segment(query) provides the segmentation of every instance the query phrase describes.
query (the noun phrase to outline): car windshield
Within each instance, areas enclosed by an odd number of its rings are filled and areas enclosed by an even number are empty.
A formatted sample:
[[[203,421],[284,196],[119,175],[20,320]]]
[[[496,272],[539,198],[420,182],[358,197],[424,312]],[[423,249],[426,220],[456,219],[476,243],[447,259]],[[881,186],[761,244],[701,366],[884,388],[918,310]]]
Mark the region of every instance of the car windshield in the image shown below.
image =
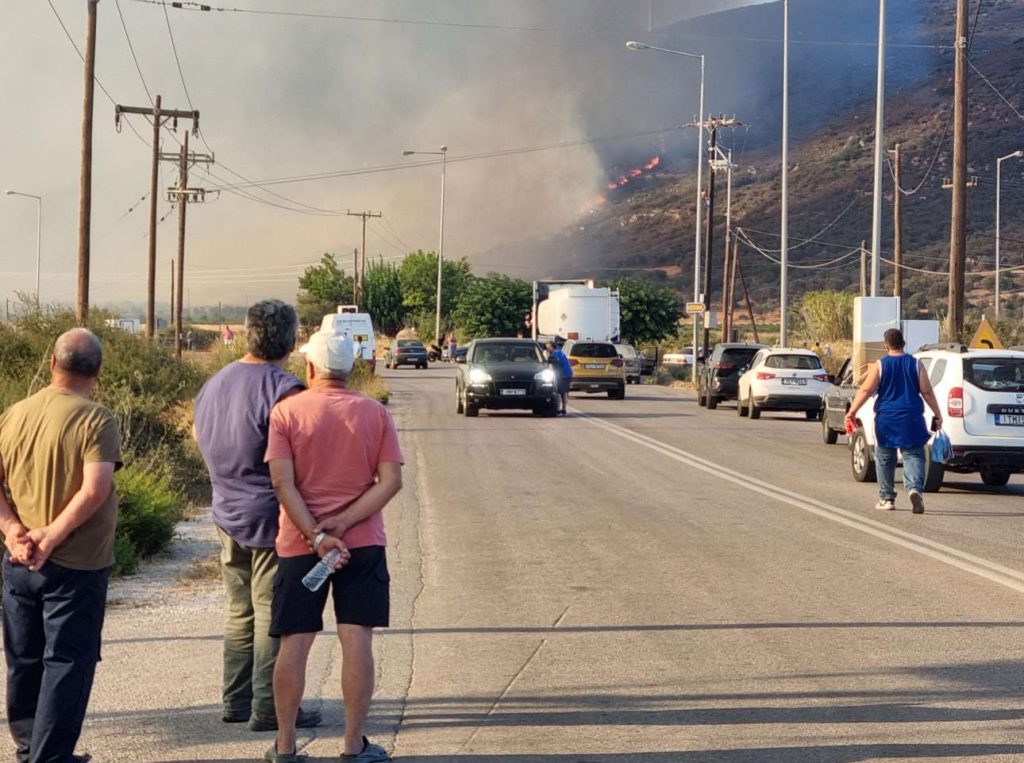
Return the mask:
[[[811,370],[816,370],[822,368],[821,361],[817,356],[800,354],[780,354],[769,356],[764,365],[769,368],[784,369]]]
[[[722,362],[730,362],[736,365],[748,365],[751,360],[758,350],[755,348],[739,348],[735,349],[725,349],[722,355]]]
[[[1010,357],[985,357],[985,358],[964,359],[964,380],[986,391],[1020,392],[1024,390],[1024,358]]]
[[[634,357],[635,353],[634,349],[628,345],[615,345],[615,347],[619,355],[620,355],[624,358],[630,358]]]
[[[398,340],[397,345],[400,348],[412,348],[421,349],[424,347],[421,341],[417,340]]]
[[[618,355],[613,345],[604,343],[580,343],[575,345],[571,348],[570,355],[574,357],[591,358],[616,358]]]
[[[506,344],[496,343],[481,344],[474,351],[473,363],[536,363],[543,362],[539,349],[536,345],[521,343],[510,343]]]

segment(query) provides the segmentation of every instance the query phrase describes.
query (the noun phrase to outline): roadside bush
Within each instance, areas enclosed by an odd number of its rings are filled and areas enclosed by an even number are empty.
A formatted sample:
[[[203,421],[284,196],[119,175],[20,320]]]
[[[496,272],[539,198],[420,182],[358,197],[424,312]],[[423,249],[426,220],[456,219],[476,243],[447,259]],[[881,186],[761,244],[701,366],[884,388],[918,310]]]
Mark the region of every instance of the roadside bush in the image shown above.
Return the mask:
[[[115,569],[123,574],[133,572],[140,560],[165,548],[173,540],[176,523],[183,518],[180,497],[171,486],[170,477],[160,467],[153,464],[129,464],[115,475],[115,485],[119,499],[120,511],[117,528],[117,542],[115,546]]]
[[[834,341],[853,338],[853,318],[854,294],[847,292],[820,290],[806,293],[801,302],[799,311],[808,332],[814,338],[821,341]]]

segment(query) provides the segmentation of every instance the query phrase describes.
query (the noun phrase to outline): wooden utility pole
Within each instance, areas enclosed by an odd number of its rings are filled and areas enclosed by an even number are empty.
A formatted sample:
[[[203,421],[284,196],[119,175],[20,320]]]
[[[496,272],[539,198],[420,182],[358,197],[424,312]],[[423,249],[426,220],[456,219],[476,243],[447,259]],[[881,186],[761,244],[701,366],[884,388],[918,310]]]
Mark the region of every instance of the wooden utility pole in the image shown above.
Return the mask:
[[[367,258],[366,253],[366,232],[367,220],[370,218],[382,218],[382,212],[374,213],[370,211],[362,212],[353,212],[349,210],[347,216],[360,217],[362,220],[362,237],[361,254],[358,258],[353,276],[354,280],[355,303],[358,305],[363,296],[365,275]]]
[[[172,119],[176,127],[179,118],[192,120],[193,131],[198,129],[199,112],[173,109],[163,110],[161,96],[157,95],[153,105],[146,107],[115,105],[115,126],[120,129],[121,114],[135,114],[147,117],[151,122],[153,130],[152,145],[149,225],[147,291],[146,336],[152,339],[155,335],[155,304],[157,257],[157,213],[160,149],[160,136],[162,127]]]
[[[952,340],[958,340],[964,329],[965,278],[966,256],[967,127],[968,90],[967,85],[968,7],[968,0],[957,0],[956,23],[954,93],[953,162],[951,227],[950,242],[950,275],[948,295],[948,331]]]
[[[740,254],[739,245],[739,239],[734,236],[732,240],[732,254],[730,270],[728,278],[727,321],[727,327],[730,335],[727,341],[731,341],[731,336],[734,326],[735,298],[735,291],[739,258]]]
[[[759,334],[755,316],[753,310],[751,301],[741,262],[738,256],[739,252],[737,248],[736,253],[737,254],[736,263],[748,313],[751,323],[754,335],[755,343],[760,343]]]
[[[900,299],[902,305],[903,289],[902,226],[902,158],[901,143],[896,143],[894,149],[894,247],[893,251],[894,269],[894,296]]]
[[[358,305],[359,303],[359,296],[358,291],[359,287],[357,274],[359,267],[359,249],[357,248],[353,250],[353,282],[352,303]]]
[[[173,325],[173,314],[175,302],[175,261],[172,257],[170,261],[170,291],[169,314],[169,325]]]
[[[87,322],[89,306],[91,214],[92,166],[93,113],[95,82],[95,61],[97,10],[98,0],[87,0],[86,36],[84,54],[84,78],[83,113],[81,131],[81,154],[78,264],[76,316],[78,324]]]
[[[173,304],[174,316],[174,339],[175,357],[180,360],[182,352],[182,301],[185,249],[186,217],[188,202],[187,196],[188,186],[189,152],[188,154],[189,136],[186,130],[181,147],[179,170],[179,186],[178,251],[177,255],[178,261],[176,298]]]

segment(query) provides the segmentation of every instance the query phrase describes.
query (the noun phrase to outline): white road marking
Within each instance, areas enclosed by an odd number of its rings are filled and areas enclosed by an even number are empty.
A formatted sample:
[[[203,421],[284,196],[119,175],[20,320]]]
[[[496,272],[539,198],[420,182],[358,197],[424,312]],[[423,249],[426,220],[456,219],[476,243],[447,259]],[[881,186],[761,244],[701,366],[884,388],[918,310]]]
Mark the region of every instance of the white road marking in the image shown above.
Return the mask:
[[[894,527],[756,478],[710,461],[695,454],[570,408],[571,413],[592,425],[679,462],[751,491],[868,534],[1004,586],[1018,592],[1024,593],[1024,572],[1019,571],[915,534]]]

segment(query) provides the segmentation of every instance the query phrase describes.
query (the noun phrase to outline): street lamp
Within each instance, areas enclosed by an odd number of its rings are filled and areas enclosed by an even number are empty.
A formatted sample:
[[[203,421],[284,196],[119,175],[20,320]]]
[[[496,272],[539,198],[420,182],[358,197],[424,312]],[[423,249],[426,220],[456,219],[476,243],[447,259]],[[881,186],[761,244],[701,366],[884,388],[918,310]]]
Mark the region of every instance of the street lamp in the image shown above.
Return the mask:
[[[20,196],[35,199],[37,203],[37,246],[36,269],[35,293],[36,307],[38,311],[41,307],[40,298],[40,280],[41,246],[42,197],[38,195],[8,189],[3,192],[9,196]]]
[[[627,49],[634,51],[651,50],[700,60],[700,85],[698,126],[699,130],[698,143],[696,205],[695,226],[695,252],[693,302],[701,302],[700,286],[701,278],[701,256],[702,240],[701,236],[702,204],[702,184],[704,157],[704,135],[705,81],[706,62],[704,54],[696,54],[659,47],[636,41],[626,42]],[[697,329],[697,315],[693,317],[693,356],[692,379],[696,383],[696,366],[698,346]]]
[[[437,280],[435,336],[436,342],[440,345],[442,340],[441,333],[442,287],[442,270],[444,235],[445,195],[446,158],[448,146],[442,145],[439,151],[425,151],[403,150],[403,156],[407,157],[415,155],[441,155],[441,184],[440,207],[439,242],[437,257],[438,263]]]
[[[997,159],[996,207],[995,218],[996,233],[995,238],[995,317],[1000,317],[1001,236],[1001,218],[1000,214],[1001,188],[1001,165],[1005,160],[1024,157],[1024,151],[1018,150]]]

